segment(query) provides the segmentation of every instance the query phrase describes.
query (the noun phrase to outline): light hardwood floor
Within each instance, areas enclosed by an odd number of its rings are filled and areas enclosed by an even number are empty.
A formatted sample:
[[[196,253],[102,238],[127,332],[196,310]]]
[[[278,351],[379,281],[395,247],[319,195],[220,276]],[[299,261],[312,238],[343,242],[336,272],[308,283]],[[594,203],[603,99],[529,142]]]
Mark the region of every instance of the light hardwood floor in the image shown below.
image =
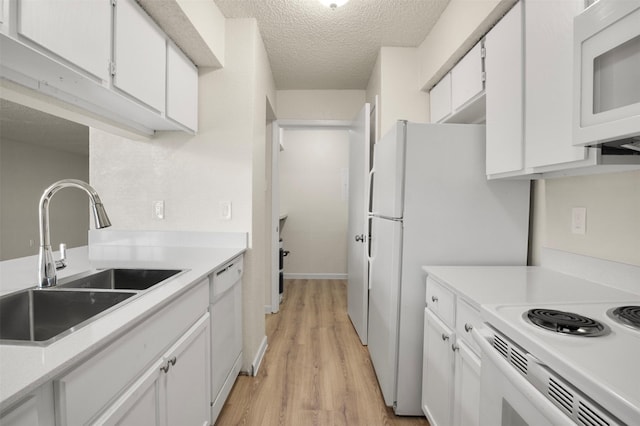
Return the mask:
[[[346,281],[336,280],[285,280],[285,299],[278,314],[267,315],[266,326],[269,346],[256,377],[240,376],[237,381],[216,423],[217,426],[236,425],[290,425],[295,426],[318,425],[429,425],[425,418],[397,417],[384,404],[366,347],[361,344],[347,314],[346,307]]]

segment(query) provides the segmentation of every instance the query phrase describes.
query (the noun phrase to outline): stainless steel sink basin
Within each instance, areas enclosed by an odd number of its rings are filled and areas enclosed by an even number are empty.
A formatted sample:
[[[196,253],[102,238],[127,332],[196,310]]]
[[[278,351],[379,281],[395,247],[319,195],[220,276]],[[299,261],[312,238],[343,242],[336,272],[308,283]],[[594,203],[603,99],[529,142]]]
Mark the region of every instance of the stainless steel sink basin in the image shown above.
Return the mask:
[[[136,292],[110,291],[30,289],[4,296],[0,298],[0,339],[6,343],[26,343],[46,345],[79,328],[113,308],[120,303],[137,294]]]
[[[169,278],[183,271],[181,270],[140,269],[108,269],[86,276],[79,277],[67,282],[62,281],[57,288],[81,288],[102,289],[125,290],[134,290],[139,291],[148,289],[163,282]]]

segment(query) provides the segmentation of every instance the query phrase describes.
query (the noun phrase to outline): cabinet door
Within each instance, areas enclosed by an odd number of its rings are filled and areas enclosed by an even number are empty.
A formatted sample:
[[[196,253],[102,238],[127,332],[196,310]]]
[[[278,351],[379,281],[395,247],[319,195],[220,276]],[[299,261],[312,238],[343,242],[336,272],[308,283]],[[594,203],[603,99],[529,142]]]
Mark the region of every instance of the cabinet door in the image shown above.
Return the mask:
[[[451,346],[455,337],[454,333],[428,309],[425,309],[423,360],[422,403],[424,413],[432,426],[446,426],[451,424],[454,377],[454,353]]]
[[[166,112],[168,117],[194,131],[197,131],[198,121],[198,70],[183,53],[172,43],[168,43],[167,48],[167,99]]]
[[[104,81],[108,81],[110,77],[109,66],[111,55],[111,0],[69,0],[61,1],[19,0],[18,7],[18,34],[28,39]]]
[[[164,358],[168,369],[165,378],[165,392],[162,402],[166,408],[166,425],[200,425],[209,424],[210,384],[210,318],[208,313],[200,318],[191,328],[166,354]]]
[[[454,414],[454,426],[479,426],[480,388],[480,377],[481,361],[464,342],[458,341],[455,359],[455,389],[453,410]]]
[[[587,149],[572,146],[573,78],[573,19],[584,7],[584,0],[528,0],[524,5],[525,23],[525,95],[525,117],[526,167],[534,167],[551,165],[586,159]]]
[[[433,123],[440,122],[451,114],[451,74],[449,73],[443,77],[441,81],[432,88],[429,93],[430,97],[430,108],[431,122]]]
[[[481,94],[484,89],[482,62],[482,47],[481,43],[477,43],[456,65],[451,72],[451,107],[454,112],[476,97]]]
[[[161,359],[156,361],[130,388],[93,423],[107,426],[112,425],[129,426],[153,426],[162,424],[161,419],[162,417],[160,412],[163,408],[159,403],[160,388],[161,384],[160,378],[162,378],[165,361]]]
[[[488,175],[502,173],[518,171],[523,168],[523,53],[522,2],[518,2],[494,27],[487,35],[485,41],[486,55],[485,59],[486,81],[486,171]]]
[[[166,41],[165,36],[146,13],[132,0],[119,0],[116,4],[114,22],[114,45],[115,73],[113,82],[116,87],[163,114],[165,110],[166,54]]]

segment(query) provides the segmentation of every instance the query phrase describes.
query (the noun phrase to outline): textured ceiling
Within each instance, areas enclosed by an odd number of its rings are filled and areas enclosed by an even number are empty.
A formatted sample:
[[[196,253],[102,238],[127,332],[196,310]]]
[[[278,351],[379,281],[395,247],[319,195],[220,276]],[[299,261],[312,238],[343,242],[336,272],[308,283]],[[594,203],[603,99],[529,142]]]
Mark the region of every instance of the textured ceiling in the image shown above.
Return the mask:
[[[214,0],[226,18],[256,18],[269,58],[277,89],[365,89],[381,46],[416,47],[422,42],[450,0],[351,0],[345,5],[334,10],[325,7],[317,0]]]
[[[87,156],[89,152],[89,131],[88,127],[8,101],[0,98],[0,138],[25,143],[33,144]]]

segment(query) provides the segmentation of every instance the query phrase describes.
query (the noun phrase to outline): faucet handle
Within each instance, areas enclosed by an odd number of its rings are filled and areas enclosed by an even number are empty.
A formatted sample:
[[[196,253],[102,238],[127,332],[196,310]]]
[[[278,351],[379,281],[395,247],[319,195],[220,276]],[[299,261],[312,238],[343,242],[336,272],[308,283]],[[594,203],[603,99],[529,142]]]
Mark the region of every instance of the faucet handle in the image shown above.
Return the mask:
[[[66,244],[62,242],[59,246],[60,255],[60,259],[56,261],[55,260],[56,268],[57,270],[62,269],[66,267]]]

